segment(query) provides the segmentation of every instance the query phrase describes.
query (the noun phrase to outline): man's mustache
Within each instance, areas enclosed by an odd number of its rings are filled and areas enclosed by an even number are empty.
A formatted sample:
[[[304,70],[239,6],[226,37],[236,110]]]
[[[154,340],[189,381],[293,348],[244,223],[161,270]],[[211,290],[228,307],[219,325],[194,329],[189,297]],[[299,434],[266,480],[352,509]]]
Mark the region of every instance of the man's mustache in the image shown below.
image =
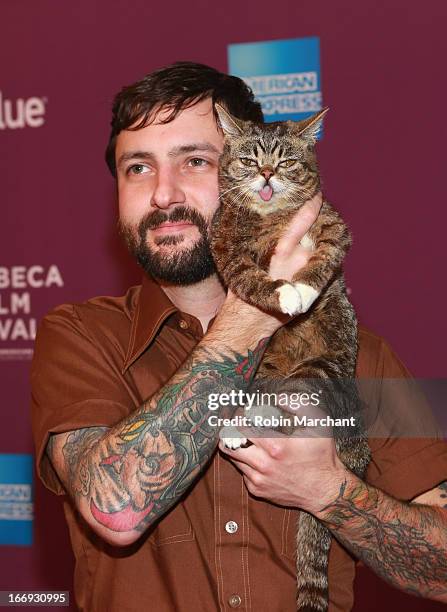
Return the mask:
[[[150,213],[142,219],[139,225],[139,231],[140,235],[150,229],[155,229],[161,225],[168,222],[177,222],[186,221],[198,226],[200,228],[206,228],[207,224],[202,215],[192,208],[182,206],[175,208],[171,213],[166,213],[160,210]]]

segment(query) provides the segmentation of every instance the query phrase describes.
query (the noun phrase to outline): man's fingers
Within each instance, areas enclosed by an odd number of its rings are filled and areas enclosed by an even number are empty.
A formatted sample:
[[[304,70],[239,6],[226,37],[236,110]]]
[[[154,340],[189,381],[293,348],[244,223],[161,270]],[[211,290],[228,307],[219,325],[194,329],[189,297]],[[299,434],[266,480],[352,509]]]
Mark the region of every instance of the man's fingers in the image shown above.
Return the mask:
[[[291,437],[281,432],[270,430],[267,427],[262,429],[262,435],[250,437],[247,438],[250,441],[261,451],[261,450],[271,457],[275,458],[280,454]]]
[[[257,471],[262,471],[266,461],[267,457],[264,450],[263,450],[257,446],[254,440],[252,445],[245,447],[241,447],[237,449],[233,449],[227,448],[221,439],[219,444],[219,448],[232,459],[236,460],[240,463],[242,463]]]
[[[319,191],[314,197],[303,205],[292,219],[285,232],[278,242],[275,252],[276,254],[289,253],[300,241],[311,227],[317,218],[322,204],[322,195]]]
[[[259,476],[259,472],[251,467],[247,464],[243,462],[239,461],[234,457],[232,455],[231,460],[232,462],[246,478],[253,483],[257,478]]]
[[[279,243],[280,244],[284,239],[287,243],[292,242],[293,246],[296,246],[296,243],[299,242],[311,227],[317,218],[322,204],[322,195],[319,191],[313,198],[305,203],[294,216]]]
[[[290,436],[267,427],[260,428],[238,428],[247,438],[252,444],[247,447],[242,447],[235,450],[225,447],[221,439],[219,445],[220,449],[230,457],[247,464],[251,467],[262,472],[268,456],[273,457],[277,456],[288,442]]]

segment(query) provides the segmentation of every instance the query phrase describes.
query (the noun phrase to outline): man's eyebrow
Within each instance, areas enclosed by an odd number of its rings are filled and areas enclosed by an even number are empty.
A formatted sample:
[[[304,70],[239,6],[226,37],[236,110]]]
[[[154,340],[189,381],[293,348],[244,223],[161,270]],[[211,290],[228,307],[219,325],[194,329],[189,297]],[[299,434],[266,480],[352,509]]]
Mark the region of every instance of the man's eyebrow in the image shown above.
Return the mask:
[[[186,153],[201,152],[208,152],[215,153],[220,155],[220,151],[216,147],[210,143],[206,142],[199,143],[195,143],[180,145],[171,149],[168,153],[169,156],[175,157]]]
[[[136,159],[150,160],[154,158],[154,156],[151,152],[143,151],[131,151],[121,154],[116,165],[120,166],[124,163],[131,160]]]

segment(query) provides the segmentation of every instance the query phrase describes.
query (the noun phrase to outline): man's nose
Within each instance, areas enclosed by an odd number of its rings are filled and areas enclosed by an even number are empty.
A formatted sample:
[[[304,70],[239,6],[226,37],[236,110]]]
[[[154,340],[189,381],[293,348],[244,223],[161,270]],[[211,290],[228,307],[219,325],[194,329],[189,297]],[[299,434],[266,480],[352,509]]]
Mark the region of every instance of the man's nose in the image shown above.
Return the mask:
[[[185,194],[180,186],[177,174],[172,168],[158,168],[155,187],[151,199],[151,205],[159,209],[166,209],[174,204],[185,203]]]
[[[260,173],[265,179],[267,181],[269,180],[272,175],[273,177],[274,172],[273,168],[270,166],[265,166],[260,169]]]

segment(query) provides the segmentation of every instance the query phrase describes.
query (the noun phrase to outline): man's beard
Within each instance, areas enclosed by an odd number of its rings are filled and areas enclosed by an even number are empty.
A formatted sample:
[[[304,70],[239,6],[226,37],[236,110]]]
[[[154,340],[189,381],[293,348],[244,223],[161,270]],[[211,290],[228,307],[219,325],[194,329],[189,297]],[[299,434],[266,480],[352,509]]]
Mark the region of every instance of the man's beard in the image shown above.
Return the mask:
[[[136,233],[128,226],[119,221],[118,227],[129,249],[146,273],[158,279],[174,285],[190,285],[201,281],[207,278],[215,272],[215,266],[212,256],[208,236],[208,225],[204,217],[194,209],[188,207],[178,206],[169,214],[159,210],[146,214],[138,225]],[[187,221],[195,225],[199,230],[200,238],[192,247],[167,255],[160,252],[155,252],[147,245],[147,231],[155,228],[166,222],[178,222]],[[156,245],[174,245],[179,244],[184,240],[183,236],[175,234],[156,237],[154,241]]]

